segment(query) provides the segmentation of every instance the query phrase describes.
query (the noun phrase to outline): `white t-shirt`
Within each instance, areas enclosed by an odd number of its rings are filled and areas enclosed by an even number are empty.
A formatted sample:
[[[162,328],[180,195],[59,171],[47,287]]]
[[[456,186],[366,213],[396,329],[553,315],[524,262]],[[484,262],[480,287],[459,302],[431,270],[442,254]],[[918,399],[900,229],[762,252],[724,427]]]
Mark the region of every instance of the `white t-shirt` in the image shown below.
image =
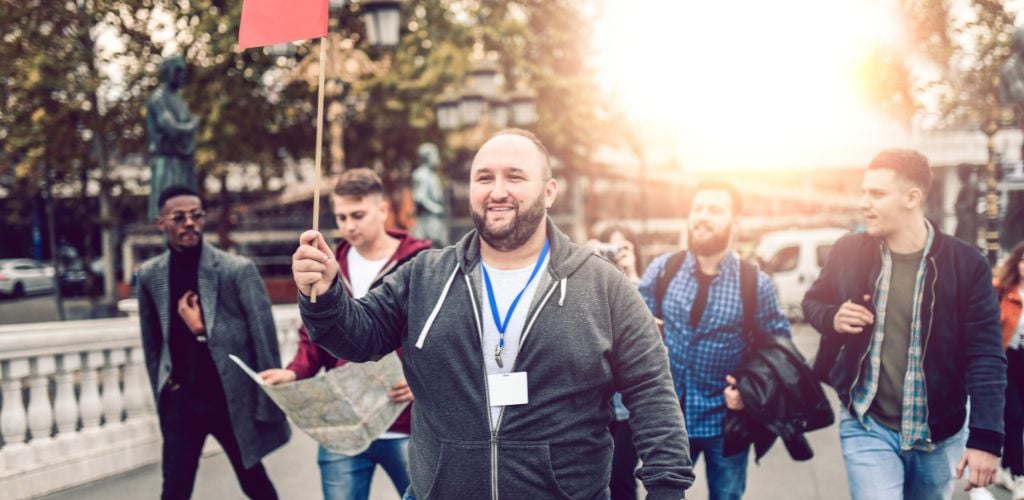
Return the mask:
[[[541,267],[522,295],[507,325],[502,353],[503,368],[498,366],[495,357],[495,349],[499,342],[500,336],[490,305],[490,297],[486,285],[481,275],[481,295],[483,323],[483,335],[482,352],[487,374],[512,373],[519,350],[519,341],[526,323],[529,311],[548,261],[546,256]],[[504,321],[511,305],[517,295],[525,286],[535,268],[535,264],[521,269],[509,270],[498,270],[484,264],[490,277],[500,320]],[[497,423],[502,406],[492,406],[490,410],[492,425]]]
[[[348,272],[354,298],[361,298],[367,294],[375,279],[388,261],[390,260],[391,256],[386,257],[378,260],[370,260],[365,258],[352,246],[347,253]]]
[[[365,258],[352,246],[347,253],[348,272],[354,298],[361,298],[367,294],[376,278],[387,262],[390,260],[391,256],[386,257],[378,260],[370,260]],[[407,434],[388,431],[381,435],[378,439],[396,439],[409,437]]]

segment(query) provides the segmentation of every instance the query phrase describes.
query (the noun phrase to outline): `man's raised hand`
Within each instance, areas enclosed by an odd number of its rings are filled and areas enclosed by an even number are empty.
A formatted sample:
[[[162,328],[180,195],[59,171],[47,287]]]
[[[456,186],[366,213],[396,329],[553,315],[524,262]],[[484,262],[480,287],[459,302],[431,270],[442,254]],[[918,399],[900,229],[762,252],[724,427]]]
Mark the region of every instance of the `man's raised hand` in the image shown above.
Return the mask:
[[[326,293],[338,275],[339,267],[333,252],[324,239],[322,234],[316,231],[310,230],[300,234],[300,244],[292,257],[292,266],[293,278],[300,292],[308,297],[315,286],[318,296]]]

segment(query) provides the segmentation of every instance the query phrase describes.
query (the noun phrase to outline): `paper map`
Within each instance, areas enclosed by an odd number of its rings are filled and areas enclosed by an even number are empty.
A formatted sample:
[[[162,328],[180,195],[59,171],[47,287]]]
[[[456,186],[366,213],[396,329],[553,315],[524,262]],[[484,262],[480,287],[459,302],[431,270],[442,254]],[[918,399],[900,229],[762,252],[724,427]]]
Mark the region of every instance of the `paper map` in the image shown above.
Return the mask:
[[[233,355],[229,357],[248,374],[286,414],[294,424],[330,451],[350,456],[361,453],[393,424],[409,403],[393,403],[387,395],[392,386],[404,377],[401,364],[396,354],[392,353],[375,362],[348,363],[311,378],[280,385],[268,385],[240,359]]]

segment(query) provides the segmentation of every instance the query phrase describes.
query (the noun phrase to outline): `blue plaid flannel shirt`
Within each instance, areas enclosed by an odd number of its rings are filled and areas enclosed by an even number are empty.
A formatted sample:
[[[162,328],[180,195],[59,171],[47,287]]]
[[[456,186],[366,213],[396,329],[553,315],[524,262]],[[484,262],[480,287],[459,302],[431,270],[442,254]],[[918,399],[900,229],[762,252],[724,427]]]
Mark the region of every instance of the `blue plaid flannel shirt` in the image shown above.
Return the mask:
[[[724,399],[725,377],[741,365],[746,346],[746,339],[742,330],[743,312],[739,275],[739,259],[731,252],[720,262],[719,273],[710,284],[707,303],[696,329],[690,327],[690,313],[698,290],[696,259],[691,251],[687,256],[679,272],[669,284],[662,304],[665,337],[675,389],[680,400],[685,395],[684,415],[689,436],[696,438],[716,437],[723,434],[723,422],[726,411]],[[774,284],[764,272],[758,272],[756,324],[765,333],[790,337],[790,325],[778,305]],[[649,308],[655,310],[654,297],[657,279],[667,262],[669,255],[664,255],[654,260],[646,270],[639,289]]]
[[[912,317],[907,366],[903,387],[900,438],[901,450],[933,451],[934,447],[930,440],[930,434],[927,424],[927,394],[924,375],[921,323],[921,304],[928,259],[927,250],[931,247],[934,237],[934,228],[926,221],[928,236],[914,286],[915,306]],[[892,269],[891,253],[885,245],[881,245],[882,268],[876,283],[873,300],[876,313],[868,356],[865,360],[866,366],[862,367],[863,379],[851,390],[852,405],[860,422],[867,427],[866,415],[877,393],[881,361],[882,342],[884,335],[885,315]]]

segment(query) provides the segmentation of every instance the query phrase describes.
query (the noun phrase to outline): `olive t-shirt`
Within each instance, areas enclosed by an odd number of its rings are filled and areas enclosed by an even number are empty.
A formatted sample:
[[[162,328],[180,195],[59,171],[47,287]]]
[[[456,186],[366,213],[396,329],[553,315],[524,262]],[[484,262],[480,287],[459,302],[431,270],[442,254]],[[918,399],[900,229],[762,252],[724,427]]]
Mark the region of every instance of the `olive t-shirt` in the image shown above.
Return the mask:
[[[888,293],[885,309],[885,321],[881,352],[881,362],[877,392],[868,413],[884,426],[897,431],[901,430],[901,422],[904,380],[906,374],[912,322],[916,300],[914,294],[917,275],[924,250],[910,254],[902,254],[892,253],[892,267]]]

